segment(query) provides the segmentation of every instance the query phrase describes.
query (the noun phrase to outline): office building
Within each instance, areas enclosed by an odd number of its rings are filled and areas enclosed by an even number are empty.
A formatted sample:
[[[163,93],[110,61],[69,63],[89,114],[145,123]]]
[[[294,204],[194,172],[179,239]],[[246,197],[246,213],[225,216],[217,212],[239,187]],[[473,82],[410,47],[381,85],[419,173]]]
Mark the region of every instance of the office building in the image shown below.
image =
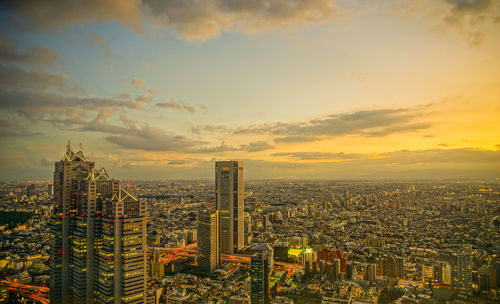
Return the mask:
[[[268,252],[267,251],[263,251],[255,254],[251,257],[250,266],[251,288],[251,304],[270,304],[270,272]]]
[[[289,246],[288,242],[277,242],[274,246],[274,257],[276,261],[287,262],[288,262],[288,252]]]
[[[131,269],[138,276],[142,276],[143,288],[145,283],[145,235],[146,231],[145,220],[145,203],[136,200],[119,189],[118,181],[111,179],[105,169],[96,170],[94,162],[87,161],[81,149],[75,153],[68,144],[63,160],[55,163],[54,182],[54,205],[49,224],[51,239],[49,256],[50,276],[50,303],[94,303],[98,300],[102,303],[115,303],[101,300],[100,293],[103,289],[102,270],[104,263],[102,257],[106,244],[112,244],[119,247],[116,251],[106,252],[106,263],[116,260],[113,269],[120,272],[125,269],[124,273],[130,274]],[[116,201],[121,197],[126,198],[120,203],[130,209],[111,215],[107,202]],[[123,217],[131,217],[131,212],[141,219],[143,225],[123,228]],[[138,258],[134,262],[134,267],[129,263],[123,263],[121,252],[125,253],[130,248],[137,251]],[[114,279],[112,287],[120,286],[130,290],[129,276],[126,281],[113,273]],[[140,235],[140,241],[144,240],[139,246],[132,246],[127,238],[136,235]],[[138,264],[142,265],[142,272],[138,270]],[[134,206],[130,207],[129,201],[134,201]],[[126,303],[119,298],[116,303]],[[131,233],[127,232],[129,228],[134,229]],[[111,234],[109,229],[113,229]]]
[[[70,235],[71,221],[74,216],[73,206],[76,201],[75,193],[78,182],[85,180],[89,173],[95,166],[94,162],[87,161],[81,150],[75,153],[71,150],[69,142],[63,160],[55,163],[54,179],[53,183],[54,187],[54,206],[49,225],[51,237],[49,265],[50,269],[50,303],[74,303],[70,291],[75,289],[69,284],[72,280],[70,277],[70,265],[71,261],[70,252]]]
[[[146,233],[146,207],[145,202],[141,202],[122,188],[114,196],[103,203],[102,230],[102,247],[99,251],[99,287],[99,303],[144,303],[146,296]]]
[[[240,251],[244,246],[244,188],[243,163],[236,161],[218,161],[215,165],[215,176],[216,206],[220,216],[219,225],[220,251],[223,254],[231,254]]]
[[[197,230],[198,236],[197,235],[198,243],[198,260],[199,270],[209,273],[219,266],[220,260],[219,233],[219,211],[215,211],[211,212],[198,212],[198,226]]]
[[[118,190],[119,186],[117,181],[110,178],[105,169],[97,170],[93,167],[86,177],[76,181],[75,190],[72,194],[74,201],[71,207],[70,214],[70,240],[69,244],[70,268],[70,287],[71,303],[90,303],[95,297],[94,291],[98,283],[97,278],[98,269],[96,267],[99,263],[96,251],[100,248],[102,242],[101,233],[101,218],[102,200],[110,197]]]

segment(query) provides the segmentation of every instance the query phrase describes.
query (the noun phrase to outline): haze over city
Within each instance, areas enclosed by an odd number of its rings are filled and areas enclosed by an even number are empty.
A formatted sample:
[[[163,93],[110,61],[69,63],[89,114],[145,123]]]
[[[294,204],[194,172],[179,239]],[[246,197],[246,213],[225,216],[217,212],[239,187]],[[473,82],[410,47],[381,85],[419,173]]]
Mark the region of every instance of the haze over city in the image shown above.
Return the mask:
[[[122,179],[213,179],[213,160],[237,159],[246,163],[248,179],[494,179],[500,177],[500,101],[500,12],[497,0],[471,1],[454,0],[438,1],[295,1],[292,5],[286,1],[119,1],[5,1],[0,6],[0,119],[2,180],[51,180],[53,163],[63,154],[68,138],[76,147],[81,141],[88,158],[102,164],[116,177]]]

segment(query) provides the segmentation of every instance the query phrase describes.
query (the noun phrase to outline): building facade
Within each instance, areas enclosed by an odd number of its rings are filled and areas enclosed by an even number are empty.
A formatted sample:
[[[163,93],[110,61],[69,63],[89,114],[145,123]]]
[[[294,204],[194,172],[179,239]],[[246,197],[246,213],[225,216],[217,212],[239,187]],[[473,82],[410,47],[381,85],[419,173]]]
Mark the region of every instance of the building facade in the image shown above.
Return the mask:
[[[146,275],[147,269],[146,258],[146,205],[121,188],[112,198],[103,202],[102,232],[102,247],[99,253],[99,303],[144,303],[146,296]]]
[[[220,248],[221,254],[231,254],[240,251],[244,246],[244,188],[243,163],[236,161],[220,161],[215,163],[216,195],[216,208],[219,212],[219,228]]]
[[[211,212],[198,212],[198,226],[197,230],[198,236],[197,235],[198,243],[198,261],[199,269],[204,272],[209,273],[219,266],[220,260],[219,233],[219,211],[215,211]]]
[[[250,266],[251,288],[251,304],[270,304],[270,273],[269,258],[268,256],[269,252],[263,251],[255,254],[251,257]]]
[[[466,252],[456,254],[455,258],[456,264],[455,262],[453,277],[453,284],[454,288],[458,290],[462,294],[468,296],[472,296],[472,256]]]
[[[49,224],[51,237],[49,262],[50,270],[50,303],[110,303],[101,301],[100,293],[103,291],[102,268],[104,264],[102,257],[107,243],[122,244],[122,238],[117,234],[111,235],[107,233],[110,221],[119,221],[119,217],[110,217],[109,213],[104,212],[105,206],[123,196],[124,190],[120,190],[118,181],[110,178],[105,169],[95,170],[95,163],[87,160],[81,150],[75,153],[68,144],[63,160],[55,163],[54,182],[54,205]],[[133,228],[145,238],[146,229],[145,222],[145,203],[136,201],[137,205],[142,208],[139,213],[143,225]],[[145,266],[145,242],[135,249],[141,251],[140,260],[133,262]],[[122,261],[122,256],[120,251],[113,251],[113,260]],[[114,281],[113,287],[127,285],[124,280]],[[130,266],[120,264],[112,265],[115,270],[123,269]],[[143,289],[145,285],[145,271],[142,271]],[[115,303],[125,303],[121,300]]]

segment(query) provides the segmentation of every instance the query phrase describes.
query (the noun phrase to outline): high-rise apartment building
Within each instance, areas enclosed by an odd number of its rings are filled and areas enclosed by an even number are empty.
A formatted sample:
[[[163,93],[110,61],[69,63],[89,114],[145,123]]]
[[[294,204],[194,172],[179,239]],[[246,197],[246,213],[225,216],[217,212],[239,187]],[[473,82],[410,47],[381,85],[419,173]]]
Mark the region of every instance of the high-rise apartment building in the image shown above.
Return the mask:
[[[270,277],[269,254],[268,250],[254,254],[251,258],[250,265],[251,289],[251,304],[266,304],[270,303]]]
[[[219,266],[220,260],[219,233],[219,211],[215,211],[211,212],[198,212],[198,219],[197,237],[198,241],[198,263],[200,270],[209,273]]]
[[[455,258],[456,262],[454,266],[453,285],[461,294],[468,296],[472,296],[472,257],[468,252],[463,252],[456,255]]]
[[[219,224],[220,252],[223,254],[231,254],[240,251],[244,246],[244,188],[243,163],[236,161],[220,161],[215,163],[216,191],[216,208],[219,212],[220,219]]]
[[[106,234],[109,224],[109,213],[102,212],[106,202],[123,196],[117,181],[110,178],[105,169],[96,170],[94,162],[88,161],[81,150],[77,152],[73,152],[68,144],[64,158],[55,164],[54,181],[54,207],[49,224],[52,238],[49,263],[50,267],[50,303],[95,303],[99,298],[102,287],[101,275],[103,245],[110,242],[120,244],[122,240],[119,234],[113,235]],[[145,268],[144,246],[136,248],[141,252],[141,259]],[[145,203],[136,202],[143,208],[140,214],[144,222],[145,216]],[[146,230],[145,223],[140,227],[136,227],[141,235],[145,236]],[[113,254],[113,260],[121,260],[120,252],[116,250]],[[116,286],[121,286],[125,282],[119,281]],[[112,265],[118,269],[123,268],[119,265]],[[113,220],[119,221],[116,216]],[[144,280],[146,274],[142,274]],[[125,302],[121,300],[115,303]]]

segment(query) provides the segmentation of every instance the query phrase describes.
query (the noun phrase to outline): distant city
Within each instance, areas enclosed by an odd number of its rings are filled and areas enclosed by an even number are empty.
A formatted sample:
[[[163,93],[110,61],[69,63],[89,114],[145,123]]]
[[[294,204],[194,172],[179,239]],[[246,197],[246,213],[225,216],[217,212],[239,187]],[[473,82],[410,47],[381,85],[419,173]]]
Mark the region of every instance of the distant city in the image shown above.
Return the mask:
[[[1,184],[0,303],[165,303],[172,304],[217,303],[241,304],[294,303],[494,303],[500,301],[500,184],[492,182],[429,181],[409,182],[268,181],[245,181],[245,164],[237,160],[214,162],[215,181],[209,182],[141,182],[122,184],[87,158],[82,150],[73,150],[68,142],[66,152],[54,166],[53,182],[5,182]]]

